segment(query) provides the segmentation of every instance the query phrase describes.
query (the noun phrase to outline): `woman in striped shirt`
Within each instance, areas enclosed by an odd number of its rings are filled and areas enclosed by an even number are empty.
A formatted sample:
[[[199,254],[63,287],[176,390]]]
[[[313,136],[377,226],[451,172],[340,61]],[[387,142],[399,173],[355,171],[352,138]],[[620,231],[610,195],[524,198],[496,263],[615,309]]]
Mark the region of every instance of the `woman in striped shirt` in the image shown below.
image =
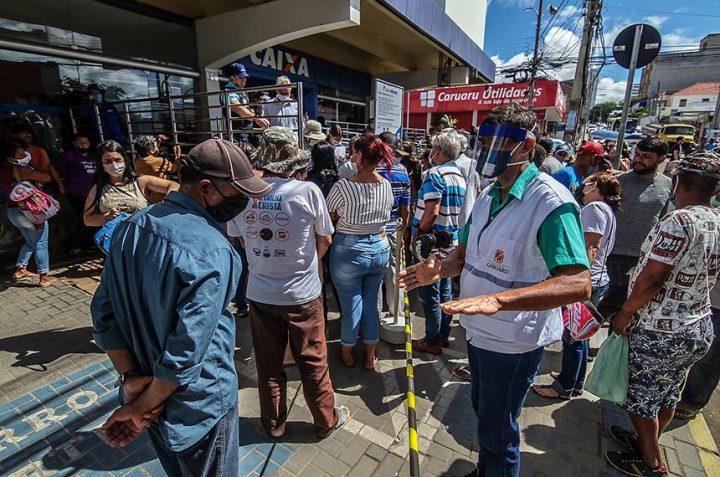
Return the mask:
[[[382,161],[390,168],[394,159],[394,152],[374,134],[366,134],[355,140],[352,160],[357,164],[358,172],[353,178],[341,180],[334,185],[327,198],[327,205],[332,218],[338,220],[330,258],[333,280],[339,296],[342,315],[341,331],[342,361],[348,367],[354,366],[352,349],[356,342],[361,324],[365,351],[364,367],[374,371],[376,362],[375,347],[379,337],[380,322],[377,301],[379,288],[390,259],[390,246],[384,230],[394,202],[391,184],[375,170]]]

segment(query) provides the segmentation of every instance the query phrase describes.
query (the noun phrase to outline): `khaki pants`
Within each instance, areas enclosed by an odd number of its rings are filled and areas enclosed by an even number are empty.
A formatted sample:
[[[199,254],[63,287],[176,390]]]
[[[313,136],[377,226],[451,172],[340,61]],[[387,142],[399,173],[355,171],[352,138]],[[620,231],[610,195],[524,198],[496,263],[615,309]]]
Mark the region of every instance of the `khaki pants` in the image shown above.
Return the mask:
[[[304,396],[309,409],[313,417],[317,435],[322,436],[328,434],[337,422],[338,418],[334,410],[335,399],[327,361],[327,350],[322,298],[319,297],[305,304],[290,306],[268,305],[250,301],[250,320],[258,377],[258,388],[261,410],[261,422],[267,431],[273,430],[284,424],[287,418],[286,388],[287,377],[283,367],[284,356],[288,343],[300,372]]]
[[[396,263],[398,244],[396,234],[388,235],[387,237],[390,244],[391,252],[389,266],[386,268],[378,299],[378,309],[382,311],[383,294],[388,305],[388,309],[391,316],[395,316],[395,297],[399,296],[398,305],[398,316],[402,317],[404,313],[404,301],[400,295],[400,289],[396,286],[396,281],[398,273],[401,268],[401,264]]]

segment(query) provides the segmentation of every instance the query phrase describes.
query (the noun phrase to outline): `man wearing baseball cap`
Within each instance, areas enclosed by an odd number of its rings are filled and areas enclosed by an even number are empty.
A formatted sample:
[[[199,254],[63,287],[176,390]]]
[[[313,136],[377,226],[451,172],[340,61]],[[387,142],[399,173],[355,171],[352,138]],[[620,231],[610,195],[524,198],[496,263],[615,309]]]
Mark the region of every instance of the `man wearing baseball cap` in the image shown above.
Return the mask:
[[[239,63],[234,63],[225,68],[225,73],[229,80],[224,89],[226,94],[220,94],[220,103],[224,106],[229,103],[232,117],[247,118],[249,119],[240,122],[240,128],[249,128],[254,121],[256,127],[263,128],[268,127],[269,123],[267,119],[256,117],[256,114],[248,106],[250,102],[247,94],[242,91],[246,83],[249,76],[243,64]],[[225,108],[223,110],[225,115]]]
[[[254,201],[236,218],[228,224],[228,235],[241,237],[247,254],[249,271],[246,297],[250,304],[250,318],[257,370],[262,425],[273,438],[284,436],[287,417],[286,388],[287,379],[283,366],[284,351],[289,345],[301,376],[305,400],[313,418],[317,437],[324,438],[347,421],[350,411],[344,406],[336,406],[327,360],[321,278],[319,274],[321,259],[330,246],[333,227],[322,192],[314,183],[297,179],[298,173],[306,169],[310,161],[308,154],[299,149],[294,132],[286,127],[273,126],[264,130],[259,147],[252,156],[255,167],[262,170],[273,191],[263,199]]]
[[[100,285],[92,301],[93,332],[97,345],[107,353],[119,375],[121,407],[114,412],[103,426],[106,441],[112,446],[125,447],[146,428],[162,465],[169,476],[214,475],[238,475],[238,451],[237,376],[234,364],[235,321],[227,306],[234,296],[241,269],[240,259],[226,238],[221,224],[242,212],[250,197],[261,198],[271,190],[270,185],[255,176],[248,158],[237,146],[224,140],[210,139],[193,148],[183,161],[180,173],[181,189],[168,195],[165,201],[142,210],[118,225],[114,232]]]
[[[666,215],[652,228],[642,244],[640,258],[630,280],[630,292],[620,311],[612,320],[613,332],[628,336],[628,358],[629,374],[627,396],[623,406],[630,415],[635,433],[616,426],[610,426],[610,435],[626,448],[625,452],[608,451],[605,456],[613,466],[628,475],[667,475],[668,471],[658,440],[672,419],[689,368],[706,354],[713,340],[713,327],[709,292],[715,284],[720,270],[720,210],[711,207],[710,200],[717,192],[720,181],[720,156],[711,152],[696,152],[681,159],[672,177],[672,195],[677,209]]]
[[[579,147],[576,154],[576,159],[574,163],[563,168],[552,175],[552,177],[569,189],[573,195],[582,184],[584,178],[593,174],[597,171],[599,162],[604,157],[604,149],[602,145],[594,141],[589,141]]]

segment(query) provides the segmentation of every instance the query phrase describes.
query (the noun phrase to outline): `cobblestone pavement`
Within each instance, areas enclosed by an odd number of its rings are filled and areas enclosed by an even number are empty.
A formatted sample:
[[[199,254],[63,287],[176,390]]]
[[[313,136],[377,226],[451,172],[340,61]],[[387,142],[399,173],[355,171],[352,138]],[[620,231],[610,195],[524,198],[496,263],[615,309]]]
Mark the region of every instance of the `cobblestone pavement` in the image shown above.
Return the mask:
[[[101,263],[96,261],[64,269],[59,274],[63,281],[45,289],[17,286],[0,290],[0,475],[18,476],[69,475],[164,475],[147,438],[143,436],[126,449],[111,449],[103,443],[97,430],[116,403],[113,385],[116,377],[108,360],[92,343],[88,305],[97,282]],[[369,373],[358,366],[347,371],[339,361],[339,322],[333,314],[328,329],[332,376],[338,402],[349,406],[353,418],[328,440],[315,439],[309,412],[301,393],[296,368],[289,368],[289,421],[287,435],[279,442],[269,440],[260,428],[254,363],[247,320],[239,320],[235,359],[240,379],[241,475],[321,476],[382,476],[409,475],[407,459],[407,428],[404,397],[405,383],[404,347],[380,344],[378,373]],[[628,424],[623,411],[588,396],[570,401],[546,401],[530,393],[522,415],[522,476],[618,476],[606,467],[604,450],[615,449],[605,430],[612,423]],[[469,385],[453,379],[451,368],[465,362],[462,330],[455,325],[451,347],[440,357],[416,354],[415,370],[422,476],[463,475],[471,469],[477,456],[476,421],[470,405]],[[703,418],[697,419],[668,431],[662,441],[673,476],[720,475],[720,456]],[[560,347],[547,350],[538,381],[549,382],[549,371],[558,368]],[[422,320],[418,319],[415,335],[422,335]]]

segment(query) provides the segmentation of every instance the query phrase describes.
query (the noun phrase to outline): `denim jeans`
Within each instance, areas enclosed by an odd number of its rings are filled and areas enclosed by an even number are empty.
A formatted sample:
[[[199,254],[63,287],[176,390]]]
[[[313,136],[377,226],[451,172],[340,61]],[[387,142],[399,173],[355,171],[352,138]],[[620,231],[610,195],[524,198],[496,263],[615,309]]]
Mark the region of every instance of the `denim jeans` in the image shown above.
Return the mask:
[[[233,406],[229,412],[221,418],[215,426],[195,444],[180,452],[175,452],[168,449],[161,434],[152,425],[148,430],[151,441],[161,464],[168,476],[189,477],[236,477],[239,473],[239,420],[237,406]]]
[[[552,385],[555,390],[562,396],[572,396],[575,390],[582,390],[586,376],[589,351],[589,340],[576,341],[571,342],[567,328],[563,333],[562,348],[562,367],[559,375]],[[609,289],[608,284],[594,290],[590,299],[591,302],[596,305]]]
[[[468,343],[468,355],[471,377],[471,396],[473,408],[478,419],[477,428],[479,444],[478,457],[478,468],[480,476],[505,477],[518,477],[520,472],[520,432],[518,420],[525,398],[539,368],[543,353],[543,348],[520,354],[507,354],[494,352],[475,347]]]
[[[690,408],[687,410],[702,410],[709,401],[720,380],[720,309],[712,308],[712,322],[714,330],[714,337],[709,350],[701,359],[692,366],[688,374],[685,386],[681,396],[681,400],[684,408]]]
[[[422,302],[425,321],[425,341],[430,345],[437,345],[448,339],[451,329],[452,316],[441,311],[440,304],[452,300],[452,281],[449,277],[438,281],[430,285],[424,286],[419,288],[419,296]]]
[[[333,274],[333,280],[338,294],[342,312],[341,333],[341,343],[346,346],[354,346],[357,340],[361,324],[364,344],[376,344],[379,339],[379,310],[377,304],[379,288],[390,259],[390,247],[387,239],[377,235],[353,235],[337,233],[331,251],[330,262]]]
[[[43,274],[49,271],[48,233],[49,227],[47,221],[43,223],[39,230],[28,220],[19,208],[9,208],[7,213],[8,219],[14,226],[18,228],[24,239],[24,243],[20,250],[16,264],[17,267],[26,268],[34,252],[35,258],[38,273]]]

